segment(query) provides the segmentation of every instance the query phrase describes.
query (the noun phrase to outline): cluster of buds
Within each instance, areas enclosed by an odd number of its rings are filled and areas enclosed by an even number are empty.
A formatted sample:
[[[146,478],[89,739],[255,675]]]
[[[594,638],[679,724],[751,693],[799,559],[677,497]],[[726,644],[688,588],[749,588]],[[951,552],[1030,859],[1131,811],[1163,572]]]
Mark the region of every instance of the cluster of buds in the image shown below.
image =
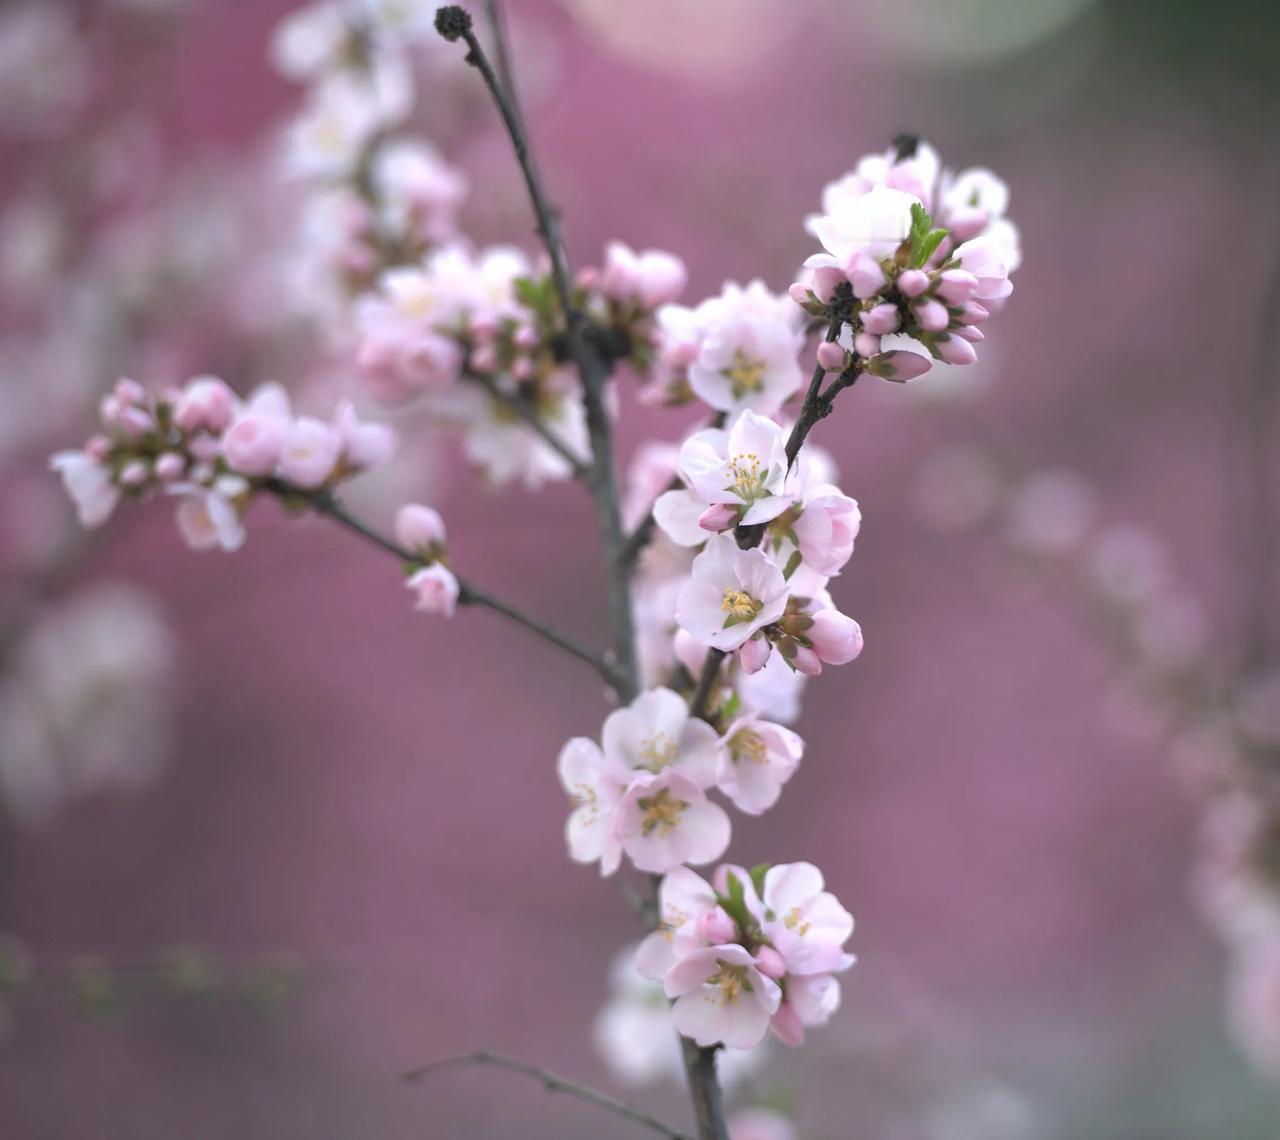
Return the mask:
[[[809,863],[743,868],[732,865],[719,866],[709,883],[685,867],[666,874],[660,886],[660,927],[639,946],[636,966],[643,976],[660,981],[672,1002],[675,1028],[702,1046],[722,1044],[739,1050],[759,1045],[770,1030],[787,1045],[802,1045],[806,1028],[825,1024],[840,1004],[840,985],[835,975],[848,969],[855,961],[843,948],[855,925],[852,917],[825,887],[820,870]]]
[[[924,374],[935,359],[959,366],[976,361],[975,345],[985,338],[979,326],[1001,307],[1013,290],[1009,276],[1020,261],[1017,232],[1003,216],[1009,197],[1003,183],[987,171],[971,170],[956,176],[942,170],[935,151],[919,143],[908,158],[892,154],[864,160],[856,171],[825,188],[822,215],[809,219],[808,228],[826,250],[807,259],[805,276],[790,287],[791,296],[812,317],[849,326],[845,339],[819,349],[819,361],[827,371],[842,372],[861,360],[861,371],[904,382]]]
[[[85,526],[103,524],[122,498],[142,499],[157,494],[178,496],[177,524],[191,548],[235,550],[245,541],[242,520],[253,500],[262,490],[305,492],[331,488],[359,473],[386,463],[395,448],[395,434],[385,425],[362,422],[351,403],[343,401],[331,421],[293,414],[286,391],[275,383],[264,384],[243,401],[218,377],[200,376],[180,388],[153,393],[134,380],[122,378],[100,404],[102,432],[91,437],[80,450],[57,453],[50,466],[60,474]]]
[[[425,396],[438,416],[462,427],[469,456],[497,483],[519,476],[528,486],[568,476],[573,466],[533,429],[532,420],[583,462],[589,448],[576,376],[570,364],[568,336],[551,273],[515,248],[499,246],[476,251],[460,241],[433,250],[418,265],[397,267],[380,274],[376,290],[357,301],[358,363],[367,388],[381,403],[398,404]],[[678,258],[653,250],[637,254],[621,243],[610,244],[603,268],[584,271],[573,286],[571,302],[584,315],[596,350],[613,364],[625,360],[644,369],[653,356],[654,312],[682,289],[686,273]]]

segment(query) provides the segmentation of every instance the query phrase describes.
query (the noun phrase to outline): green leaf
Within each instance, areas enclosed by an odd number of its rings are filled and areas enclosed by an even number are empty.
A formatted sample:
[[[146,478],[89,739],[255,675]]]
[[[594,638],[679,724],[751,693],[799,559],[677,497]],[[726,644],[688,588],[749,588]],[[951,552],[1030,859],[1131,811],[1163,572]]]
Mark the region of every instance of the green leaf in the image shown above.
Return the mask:
[[[753,884],[758,894],[762,894],[765,875],[770,868],[770,864],[766,863],[761,863],[751,869],[749,873]]]
[[[719,710],[719,717],[725,720],[732,720],[736,715],[741,705],[741,698],[737,692],[733,692],[729,698],[721,706]]]
[[[934,228],[932,218],[920,203],[913,203],[911,210],[912,222],[909,237],[911,256],[911,267],[918,268],[924,266],[950,232],[944,228]]]
[[[717,902],[733,920],[736,924],[740,933],[744,935],[752,925],[752,917],[745,904],[745,896],[743,884],[736,875],[731,872],[726,875],[727,895],[716,895]]]
[[[789,580],[794,574],[801,564],[802,559],[801,551],[797,550],[792,553],[783,571],[784,580]]]

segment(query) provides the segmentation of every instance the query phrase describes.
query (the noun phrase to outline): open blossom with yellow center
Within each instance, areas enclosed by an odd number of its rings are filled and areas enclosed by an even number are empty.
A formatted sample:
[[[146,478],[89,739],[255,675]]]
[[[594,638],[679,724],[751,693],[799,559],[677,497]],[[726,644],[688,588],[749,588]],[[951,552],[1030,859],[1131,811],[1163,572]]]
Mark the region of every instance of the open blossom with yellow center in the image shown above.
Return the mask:
[[[733,353],[731,363],[719,371],[729,382],[730,391],[735,400],[741,400],[750,395],[761,393],[764,389],[764,378],[769,363],[764,359],[750,357],[739,347]]]
[[[682,864],[708,862],[720,856],[727,846],[730,835],[730,820],[723,808],[709,800],[701,788],[676,768],[667,767],[657,774],[638,773],[623,795],[616,821],[615,832],[625,852],[639,870],[662,874]]]
[[[637,802],[641,810],[641,830],[646,837],[658,830],[663,836],[671,833],[679,824],[683,814],[689,806],[688,802],[679,799],[673,796],[669,788],[663,788],[653,796],[639,798]]]
[[[762,548],[741,550],[732,536],[725,534],[711,538],[693,563],[690,579],[683,587],[676,603],[676,618],[679,626],[701,643],[726,652],[735,651],[758,630],[779,620],[785,611],[789,590],[783,571]]]
[[[750,814],[760,814],[775,804],[783,786],[795,771],[803,755],[804,742],[797,734],[783,726],[748,715],[730,725],[723,738],[727,749],[727,761],[722,766],[717,785],[739,809]]]
[[[721,608],[726,615],[726,626],[734,622],[749,620],[757,615],[761,607],[761,603],[742,590],[731,587],[725,587]]]
[[[736,1048],[751,1048],[760,1043],[769,1029],[771,1018],[782,1002],[782,991],[777,982],[760,971],[753,955],[740,945],[727,944],[693,949],[679,958],[662,979],[667,997],[675,999],[672,1012],[677,1030],[704,1047],[720,1043]]]
[[[673,763],[679,754],[679,746],[677,741],[664,732],[658,731],[642,742],[641,755],[647,762],[646,767],[650,770],[656,772]]]
[[[721,748],[716,732],[701,720],[690,717],[687,702],[675,692],[660,688],[643,692],[629,706],[616,710],[606,719],[602,735],[603,751],[614,777],[625,786],[641,774],[655,775],[670,770],[678,771],[703,789],[714,785],[719,764]]]

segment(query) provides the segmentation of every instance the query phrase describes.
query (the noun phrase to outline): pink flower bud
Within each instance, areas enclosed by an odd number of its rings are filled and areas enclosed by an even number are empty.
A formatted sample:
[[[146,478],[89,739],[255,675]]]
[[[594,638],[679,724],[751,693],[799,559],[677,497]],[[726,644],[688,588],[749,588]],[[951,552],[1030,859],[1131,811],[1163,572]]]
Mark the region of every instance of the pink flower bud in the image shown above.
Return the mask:
[[[897,382],[906,382],[925,374],[932,366],[931,358],[922,354],[908,350],[892,350],[873,357],[869,363],[868,369],[872,374]]]
[[[929,331],[942,331],[946,329],[950,321],[950,316],[945,306],[936,300],[926,300],[913,306],[916,319],[922,329]]]
[[[811,676],[821,675],[822,669],[822,660],[814,650],[802,645],[797,645],[793,655],[787,659],[789,664],[798,672]]]
[[[765,945],[760,947],[755,956],[757,969],[767,977],[777,980],[785,976],[787,969],[786,962],[772,946]]]
[[[460,591],[459,583],[450,570],[442,564],[437,563],[417,571],[406,580],[406,587],[416,594],[415,609],[422,612],[448,617],[454,614]]]
[[[280,457],[284,442],[283,426],[277,419],[268,416],[246,415],[238,419],[222,437],[221,451],[229,466],[240,473],[251,476],[265,476],[273,471]]]
[[[539,334],[531,325],[520,325],[513,334],[513,342],[516,347],[525,350],[535,349],[539,342]]]
[[[976,351],[968,340],[951,336],[939,343],[938,348],[941,357],[946,363],[959,366],[973,364],[977,358]]]
[[[521,356],[514,360],[512,364],[511,371],[512,377],[518,381],[524,381],[530,379],[534,373],[534,366],[532,360],[528,357]]]
[[[930,279],[928,273],[920,269],[909,269],[904,271],[899,275],[897,283],[899,291],[904,295],[911,298],[917,297],[925,293],[930,285]]]
[[[874,307],[862,314],[860,320],[863,330],[874,335],[881,336],[891,334],[899,328],[900,322],[900,315],[896,306],[887,302]]]
[[[830,341],[824,341],[817,348],[817,363],[828,372],[842,371],[846,364],[846,351],[837,343]]]
[[[811,615],[813,623],[806,633],[813,646],[814,650],[824,663],[836,665],[844,664],[856,659],[863,647],[863,637],[857,622],[835,609],[823,609]]]
[[[809,303],[809,295],[811,291],[810,287],[806,284],[801,282],[793,282],[788,288],[788,292],[793,301],[799,305],[804,306]]]
[[[883,290],[886,284],[886,279],[883,269],[877,261],[863,251],[858,251],[847,266],[847,279],[851,285],[856,299],[865,300],[874,296]]]
[[[482,345],[473,351],[470,358],[470,365],[477,371],[483,373],[489,373],[496,370],[498,362],[497,354],[491,345]]]
[[[182,456],[174,452],[166,452],[159,456],[155,463],[155,474],[162,481],[166,483],[174,482],[184,474],[186,465],[185,461]]]
[[[717,907],[700,915],[697,923],[698,933],[712,945],[720,945],[737,942],[740,936],[736,925],[722,907]]]
[[[858,355],[864,358],[868,358],[879,354],[881,349],[881,337],[867,332],[861,332],[854,339],[854,349]]]
[[[149,465],[140,459],[134,459],[125,464],[122,468],[118,477],[120,483],[126,486],[137,487],[146,482],[150,474]]]
[[[758,672],[765,666],[772,652],[772,644],[765,636],[761,635],[748,640],[738,649],[738,660],[744,672],[750,675]]]
[[[978,284],[977,277],[961,269],[952,269],[942,272],[936,293],[937,297],[950,306],[959,306],[970,300]]]
[[[129,405],[144,404],[146,400],[146,391],[142,385],[135,380],[128,378],[120,378],[113,389],[115,397],[122,405]]]
[[[969,301],[963,307],[960,317],[961,322],[966,325],[978,325],[986,321],[991,313],[989,308],[974,301]]]
[[[104,461],[110,453],[112,445],[105,436],[99,434],[93,436],[86,442],[84,450],[87,455],[99,462]]]
[[[712,504],[703,511],[698,520],[699,526],[703,529],[714,533],[718,533],[725,530],[736,522],[739,513],[727,504]]]
[[[979,343],[985,340],[985,335],[981,329],[975,326],[961,325],[963,326],[955,327],[950,330],[951,336],[960,338],[968,341],[972,343]]]
[[[643,308],[652,310],[675,300],[682,292],[687,282],[687,270],[682,260],[671,254],[654,251],[641,255],[637,281],[638,297]]]
[[[838,269],[825,265],[814,270],[813,282],[811,287],[813,291],[824,304],[830,301],[832,294],[838,286],[846,281],[846,276]]]
[[[483,343],[491,342],[497,334],[499,326],[496,317],[490,313],[477,313],[470,317],[468,328],[473,338],[477,341]]]
[[[204,428],[214,433],[220,433],[225,429],[233,414],[234,398],[229,387],[217,377],[199,377],[189,381],[174,403],[174,422],[181,429],[189,432]]]
[[[699,675],[704,664],[708,651],[708,647],[681,628],[675,634],[673,640],[673,652],[680,663],[694,678]]]
[[[413,551],[422,551],[434,546],[443,546],[446,540],[445,526],[439,512],[422,504],[411,503],[400,506],[395,517],[394,530],[399,545]]]

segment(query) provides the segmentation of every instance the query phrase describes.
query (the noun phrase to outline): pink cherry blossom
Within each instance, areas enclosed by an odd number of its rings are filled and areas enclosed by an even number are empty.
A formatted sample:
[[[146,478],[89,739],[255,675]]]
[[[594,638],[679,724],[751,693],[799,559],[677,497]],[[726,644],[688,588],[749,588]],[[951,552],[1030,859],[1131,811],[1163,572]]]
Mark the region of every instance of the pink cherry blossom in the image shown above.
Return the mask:
[[[691,577],[682,590],[677,601],[676,616],[679,625],[704,644],[725,651],[735,650],[759,629],[777,620],[786,608],[788,586],[781,569],[760,548],[741,550],[731,536],[723,535],[711,538],[693,563]]]
[[[630,780],[638,773],[656,774],[668,770],[677,771],[703,789],[711,787],[717,779],[722,749],[717,733],[709,724],[690,715],[686,701],[670,689],[658,688],[641,693],[628,707],[615,710],[605,720],[602,732],[603,752],[611,770],[620,781]]]
[[[49,465],[62,479],[64,487],[74,503],[81,526],[92,528],[102,525],[111,515],[120,498],[120,491],[113,483],[110,471],[100,461],[81,451],[62,451],[51,457]]]
[[[317,487],[327,481],[334,470],[343,449],[343,437],[335,427],[313,417],[299,417],[286,428],[278,465],[280,474],[286,481],[298,487],[309,488]]]
[[[789,729],[751,715],[737,719],[726,731],[723,740],[724,745],[717,785],[741,811],[755,816],[775,805],[783,786],[799,765],[804,749],[803,739]]]
[[[731,826],[729,818],[723,809],[708,799],[700,785],[679,771],[667,768],[654,775],[642,774],[630,781],[622,798],[617,820],[617,834],[624,850],[638,870],[664,874],[683,863],[702,864],[720,858],[729,843]]]
[[[406,586],[416,594],[415,610],[447,617],[453,616],[460,593],[460,587],[455,575],[445,566],[438,562],[430,566],[417,570],[406,579]]]
[[[677,471],[704,504],[728,506],[739,512],[741,525],[752,525],[773,520],[791,505],[792,500],[784,491],[788,467],[782,428],[774,421],[747,410],[739,415],[729,430],[709,429],[692,434],[681,447]]]
[[[570,798],[572,809],[566,823],[566,838],[571,858],[580,863],[600,862],[601,875],[612,875],[621,862],[622,846],[616,834],[616,818],[622,785],[607,772],[602,752],[595,742],[581,737],[568,741],[558,757],[557,772],[562,786]]]
[[[678,1031],[705,1047],[720,1043],[735,1048],[751,1048],[759,1044],[768,1032],[770,1021],[781,1001],[782,992],[777,982],[760,973],[752,956],[745,948],[737,945],[721,945],[693,951],[676,962],[664,977],[664,991],[674,1000],[673,1019]]]
[[[806,490],[802,511],[793,528],[801,555],[805,563],[818,573],[828,577],[837,575],[852,555],[855,540],[860,528],[861,516],[857,502],[830,484],[820,484]]]
[[[235,479],[221,480],[221,487],[209,488],[199,486],[176,484],[169,491],[182,496],[175,515],[180,534],[188,546],[199,551],[218,549],[229,552],[239,549],[245,541],[245,533],[238,510],[231,497],[238,489]]]

